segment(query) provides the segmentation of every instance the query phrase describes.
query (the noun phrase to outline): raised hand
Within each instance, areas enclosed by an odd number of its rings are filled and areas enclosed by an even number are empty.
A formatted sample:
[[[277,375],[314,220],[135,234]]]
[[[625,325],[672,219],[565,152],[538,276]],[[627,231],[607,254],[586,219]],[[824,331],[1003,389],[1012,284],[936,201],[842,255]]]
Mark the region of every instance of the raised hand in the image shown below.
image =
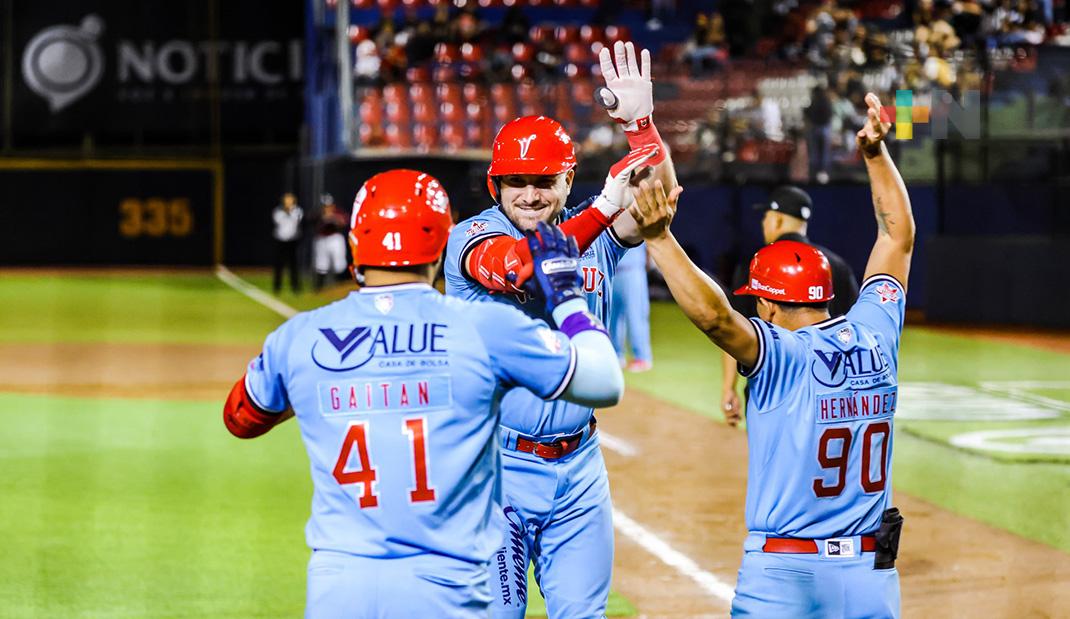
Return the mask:
[[[666,235],[677,208],[678,199],[683,190],[682,186],[676,186],[666,195],[663,183],[657,179],[653,184],[645,180],[640,182],[639,187],[632,190],[635,200],[628,210],[635,221],[644,240],[652,240]]]
[[[580,253],[574,237],[567,236],[556,226],[541,222],[537,223],[537,234],[533,232],[525,233],[532,256],[533,275],[525,287],[530,292],[545,299],[547,314],[551,314],[554,308],[572,299],[583,299],[583,294],[581,290],[582,279],[579,273],[579,261]]]
[[[867,116],[865,124],[856,134],[856,140],[859,150],[867,157],[875,157],[881,153],[881,145],[891,126],[891,122],[882,122],[881,113],[881,105],[879,97],[873,93],[868,93],[865,98],[867,106]]]
[[[648,144],[631,151],[611,167],[602,191],[594,206],[600,210],[608,217],[612,217],[625,208],[630,200],[629,189],[633,173],[658,154],[660,148],[655,144]]]
[[[602,104],[607,107],[609,115],[617,121],[624,124],[625,131],[634,131],[640,128],[641,121],[648,124],[653,111],[653,99],[649,50],[641,50],[638,63],[634,43],[617,41],[613,47],[613,54],[606,46],[598,53],[602,75],[607,87],[616,98],[615,104],[603,98]]]

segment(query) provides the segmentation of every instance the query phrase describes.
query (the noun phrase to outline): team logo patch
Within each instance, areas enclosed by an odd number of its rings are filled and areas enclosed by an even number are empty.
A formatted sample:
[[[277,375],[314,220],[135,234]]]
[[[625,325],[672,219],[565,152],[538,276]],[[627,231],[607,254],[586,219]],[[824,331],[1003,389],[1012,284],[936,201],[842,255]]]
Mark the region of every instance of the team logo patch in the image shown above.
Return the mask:
[[[364,366],[375,359],[377,368],[410,367],[436,367],[445,363],[445,359],[418,359],[418,357],[443,357],[449,352],[445,349],[447,325],[442,324],[424,323],[374,326],[358,326],[340,329],[326,328],[317,329],[322,336],[316,339],[311,350],[311,356],[314,363],[322,369],[336,372],[353,370]]]
[[[847,558],[855,556],[854,541],[852,538],[841,538],[837,539],[824,540],[825,548],[825,555],[831,557],[840,557]]]
[[[477,221],[472,223],[465,233],[466,237],[471,237],[477,234],[483,233],[487,227],[487,223],[485,222]]]
[[[838,331],[836,337],[841,343],[846,344],[850,342],[852,335],[851,329],[848,327],[844,327]]]
[[[392,294],[380,294],[375,297],[374,304],[377,310],[384,315],[390,313],[394,306],[394,299]]]
[[[898,287],[893,286],[886,281],[876,288],[876,292],[879,294],[881,303],[896,302],[899,300],[899,295],[900,291]]]

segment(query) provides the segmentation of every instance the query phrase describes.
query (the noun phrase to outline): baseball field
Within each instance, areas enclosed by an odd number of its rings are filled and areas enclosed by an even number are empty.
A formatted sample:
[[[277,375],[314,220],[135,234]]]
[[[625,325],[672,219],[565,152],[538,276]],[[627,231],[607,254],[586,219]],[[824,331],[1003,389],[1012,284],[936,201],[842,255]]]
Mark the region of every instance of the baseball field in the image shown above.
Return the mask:
[[[4,540],[0,563],[0,617],[296,617],[303,611],[307,552],[303,532],[311,491],[306,458],[293,422],[251,442],[229,436],[221,421],[221,401],[265,337],[291,311],[315,307],[347,293],[341,286],[318,294],[269,296],[263,272],[239,272],[237,278],[206,271],[0,270],[0,444],[0,518]],[[954,329],[907,325],[900,359],[901,401],[896,423],[893,479],[896,503],[906,516],[899,566],[905,617],[1067,617],[1070,602],[1070,335]],[[720,391],[717,352],[670,303],[653,307],[654,371],[629,376],[625,401],[598,416],[614,497],[617,544],[611,615],[676,618],[726,617],[741,553],[746,462],[745,431],[726,427],[717,411]],[[536,599],[529,612],[537,617],[542,607]]]

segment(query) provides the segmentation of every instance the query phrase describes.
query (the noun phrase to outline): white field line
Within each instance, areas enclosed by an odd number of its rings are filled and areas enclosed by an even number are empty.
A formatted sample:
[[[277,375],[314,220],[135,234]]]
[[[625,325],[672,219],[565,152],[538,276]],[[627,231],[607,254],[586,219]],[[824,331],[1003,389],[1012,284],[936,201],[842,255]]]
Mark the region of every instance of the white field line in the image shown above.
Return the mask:
[[[714,575],[700,568],[698,564],[616,508],[613,511],[614,526],[623,534],[666,564],[692,580],[705,592],[730,604],[734,594],[733,587]],[[295,309],[253,286],[221,265],[216,268],[216,276],[230,287],[286,318],[291,317],[297,313]],[[627,442],[600,431],[600,441],[606,447],[627,457],[636,455],[639,451]]]
[[[598,433],[600,444],[604,447],[625,457],[633,457],[639,454],[639,450],[630,443],[614,435],[610,435],[603,430],[599,428]]]
[[[216,276],[224,283],[240,293],[270,309],[287,319],[296,315],[298,311],[242,279],[224,266],[217,265],[215,271]]]
[[[657,558],[694,582],[705,592],[730,605],[734,595],[733,587],[714,575],[704,570],[695,562],[616,508],[613,508],[613,519],[615,528]]]

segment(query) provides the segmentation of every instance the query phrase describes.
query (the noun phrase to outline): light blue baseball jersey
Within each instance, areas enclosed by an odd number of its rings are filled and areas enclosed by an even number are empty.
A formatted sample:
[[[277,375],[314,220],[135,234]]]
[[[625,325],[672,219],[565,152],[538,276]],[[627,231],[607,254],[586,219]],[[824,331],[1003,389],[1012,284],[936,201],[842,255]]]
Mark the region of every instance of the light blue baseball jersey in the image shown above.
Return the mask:
[[[432,553],[478,563],[487,562],[502,541],[500,459],[497,443],[498,407],[503,392],[520,385],[543,397],[556,397],[565,389],[575,365],[574,351],[565,336],[503,304],[466,302],[445,297],[424,283],[362,289],[330,305],[295,316],[267,337],[263,352],[247,367],[246,388],[257,405],[271,412],[293,407],[309,457],[314,490],[306,536],[309,547],[375,558],[393,558]]]
[[[877,275],[864,282],[858,300],[846,315],[791,332],[758,319],[751,320],[759,336],[759,356],[753,368],[740,368],[748,380],[747,427],[749,443],[749,474],[746,507],[747,529],[781,536],[819,539],[868,533],[878,530],[883,511],[891,505],[891,465],[893,418],[897,405],[898,352],[906,299],[901,285],[891,276]]]
[[[549,320],[543,302],[523,294],[492,293],[464,273],[463,264],[469,253],[478,243],[490,237],[504,235],[518,239],[524,236],[505,215],[500,206],[496,205],[456,225],[449,238],[445,263],[446,294],[470,300],[488,298],[518,307],[530,316]],[[502,424],[518,432],[532,436],[544,436],[576,433],[587,425],[593,409],[564,401],[546,402],[527,389],[513,389],[502,400]],[[581,257],[580,264],[589,310],[604,323],[609,319],[612,294],[612,282],[618,263],[628,249],[610,229],[600,235]],[[563,211],[561,221],[566,220],[580,213],[594,201],[593,196],[576,207]]]

